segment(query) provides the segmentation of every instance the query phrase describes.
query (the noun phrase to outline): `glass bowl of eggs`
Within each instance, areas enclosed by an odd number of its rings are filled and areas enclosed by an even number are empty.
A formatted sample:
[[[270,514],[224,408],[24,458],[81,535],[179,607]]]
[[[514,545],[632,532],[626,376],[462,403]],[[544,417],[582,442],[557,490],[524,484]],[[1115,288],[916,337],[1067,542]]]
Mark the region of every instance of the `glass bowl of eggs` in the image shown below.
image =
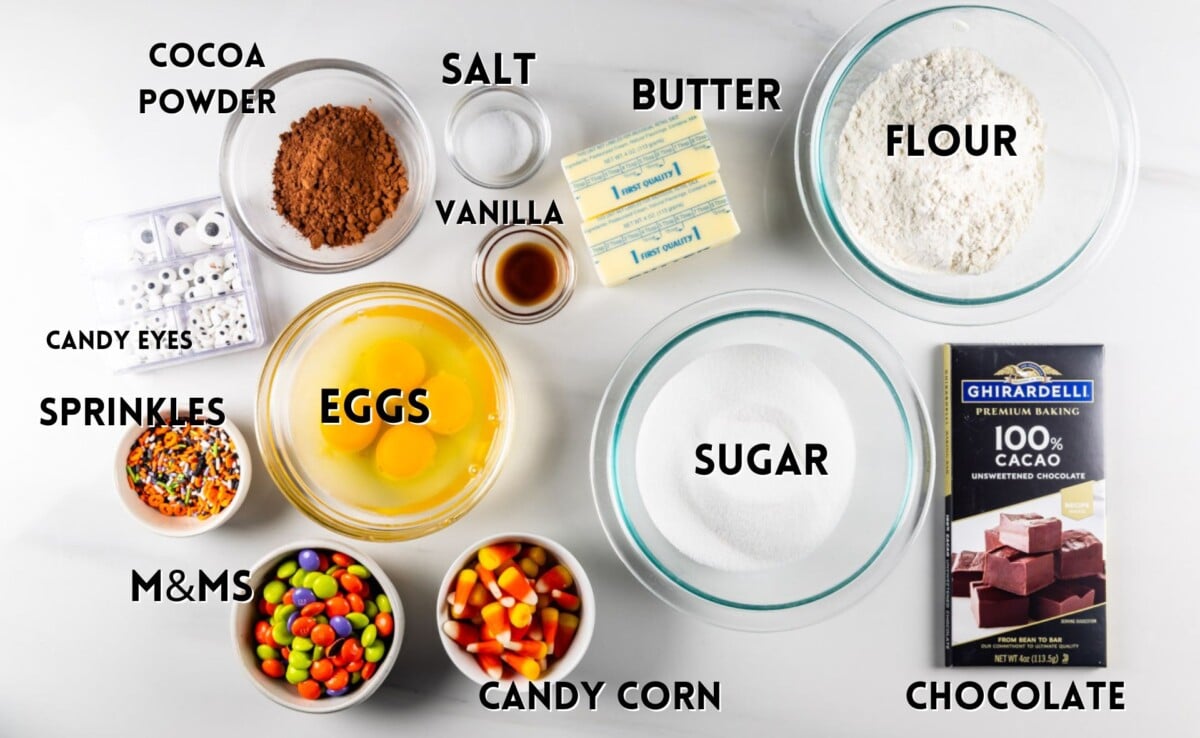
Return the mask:
[[[260,378],[256,416],[257,437],[267,471],[288,500],[312,519],[337,533],[366,540],[388,541],[416,539],[449,525],[465,515],[490,490],[507,456],[512,430],[512,388],[506,363],[486,331],[463,308],[435,293],[405,284],[368,283],[332,292],[301,311],[274,342]]]

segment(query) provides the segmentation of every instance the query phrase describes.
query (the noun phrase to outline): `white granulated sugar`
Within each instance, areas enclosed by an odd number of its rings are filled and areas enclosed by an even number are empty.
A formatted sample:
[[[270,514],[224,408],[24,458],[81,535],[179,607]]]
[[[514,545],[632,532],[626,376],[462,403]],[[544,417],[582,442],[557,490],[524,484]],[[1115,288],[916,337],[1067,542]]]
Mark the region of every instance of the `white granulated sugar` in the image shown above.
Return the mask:
[[[1030,221],[1043,190],[1044,131],[1037,101],[1020,81],[997,68],[987,57],[972,49],[949,48],[894,65],[869,85],[854,104],[839,141],[837,171],[842,215],[854,235],[873,256],[896,265],[920,270],[979,274],[990,270],[1007,254]],[[926,136],[935,125],[950,124],[961,132],[965,124],[1007,124],[1015,127],[1014,156],[970,156],[962,148],[947,157],[930,153]],[[916,143],[927,152],[923,157],[907,156],[903,145],[894,156],[887,156],[887,124],[915,124]],[[939,133],[938,144],[945,146],[951,134]]]
[[[795,561],[817,548],[835,530],[850,500],[855,470],[855,436],[848,410],[832,380],[813,363],[781,347],[759,344],[741,344],[721,348],[696,358],[668,380],[649,405],[637,439],[636,462],[637,482],[649,516],[666,539],[684,555],[701,564],[726,571],[762,570]],[[806,443],[821,443],[827,447],[826,476],[756,475],[744,469],[737,475],[697,475],[696,446],[702,443],[750,445],[769,442],[772,460],[777,462],[785,444],[790,443],[803,472]]]
[[[528,121],[518,113],[503,109],[485,111],[476,119],[469,121],[460,141],[462,162],[472,174],[490,181],[500,180],[512,175],[523,167],[530,157],[533,149],[533,134]]]

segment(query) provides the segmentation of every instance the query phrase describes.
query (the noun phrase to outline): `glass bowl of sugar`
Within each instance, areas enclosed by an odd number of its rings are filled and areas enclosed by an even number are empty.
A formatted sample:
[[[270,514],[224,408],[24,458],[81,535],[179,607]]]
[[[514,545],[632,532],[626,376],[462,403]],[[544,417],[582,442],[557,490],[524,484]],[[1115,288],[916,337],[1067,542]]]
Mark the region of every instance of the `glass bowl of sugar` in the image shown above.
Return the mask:
[[[796,131],[795,174],[809,221],[826,252],[852,281],[881,302],[915,317],[948,324],[987,324],[1012,319],[1042,309],[1079,282],[1119,235],[1134,192],[1138,157],[1137,127],[1131,101],[1111,60],[1093,37],[1068,14],[1041,0],[995,0],[983,4],[959,5],[931,0],[892,0],[865,17],[834,45],[816,72],[802,104]]]
[[[483,187],[499,189],[512,187],[526,181],[538,171],[545,160],[550,144],[550,123],[542,107],[531,95],[519,87],[507,86],[483,86],[468,92],[455,106],[448,117],[445,130],[445,146],[451,162],[457,171],[470,181]]]
[[[898,355],[881,336],[855,316],[815,298],[779,291],[742,291],[704,299],[669,316],[638,341],[617,370],[602,400],[593,434],[591,468],[595,504],[608,539],[626,566],[650,591],[675,608],[721,626],[740,630],[775,631],[800,627],[829,617],[866,594],[890,572],[921,526],[932,491],[933,432],[922,398]]]

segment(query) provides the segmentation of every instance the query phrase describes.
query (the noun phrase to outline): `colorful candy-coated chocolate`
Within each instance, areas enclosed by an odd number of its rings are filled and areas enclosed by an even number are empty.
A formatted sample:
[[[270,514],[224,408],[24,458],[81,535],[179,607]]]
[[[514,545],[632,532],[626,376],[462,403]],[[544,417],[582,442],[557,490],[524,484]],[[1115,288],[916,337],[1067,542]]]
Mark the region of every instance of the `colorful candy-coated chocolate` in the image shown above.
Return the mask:
[[[317,596],[313,591],[304,587],[297,588],[292,592],[291,603],[298,607],[302,608],[317,601]]]
[[[312,629],[311,638],[314,644],[326,648],[332,645],[335,641],[337,637],[336,631],[328,624],[318,624]]]
[[[276,580],[268,583],[264,588],[262,595],[264,600],[269,603],[278,603],[282,600],[287,588],[283,582]]]
[[[394,630],[394,619],[392,615],[387,613],[381,613],[375,617],[374,623],[379,634],[384,637],[390,637]]]
[[[309,549],[304,549],[298,553],[298,561],[300,568],[306,571],[314,571],[318,569],[320,565],[320,558],[316,551]]]
[[[327,688],[335,691],[343,689],[349,685],[350,673],[344,669],[338,669],[330,679],[325,682]]]
[[[392,608],[389,600],[386,594],[380,593],[375,599],[375,604],[380,612],[392,613]]]
[[[296,686],[297,693],[307,700],[345,695],[357,684],[374,676],[387,651],[395,626],[391,605],[385,594],[373,595],[366,580],[371,579],[371,572],[346,553],[307,549],[276,566],[274,579],[264,584],[254,607],[264,617],[255,621],[253,636],[255,652],[263,674],[272,679],[283,679]]]
[[[353,632],[354,628],[350,620],[343,616],[338,615],[330,618],[329,624],[337,636],[344,637],[350,636]]]
[[[351,609],[348,599],[342,596],[334,596],[326,599],[326,613],[331,617],[338,615],[345,615],[349,613]]]

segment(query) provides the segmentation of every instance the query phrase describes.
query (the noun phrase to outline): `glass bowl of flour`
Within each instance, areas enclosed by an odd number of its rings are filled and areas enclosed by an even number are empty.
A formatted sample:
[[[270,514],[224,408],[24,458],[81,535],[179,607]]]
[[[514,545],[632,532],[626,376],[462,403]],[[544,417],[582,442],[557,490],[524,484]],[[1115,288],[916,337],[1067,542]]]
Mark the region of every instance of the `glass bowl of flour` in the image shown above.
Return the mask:
[[[1134,190],[1137,166],[1136,124],[1129,97],[1113,65],[1096,41],[1068,15],[1041,0],[1005,0],[979,5],[951,5],[923,0],[892,0],[866,17],[844,35],[824,59],[806,93],[796,131],[796,176],[808,218],[826,251],[853,281],[880,301],[913,316],[942,323],[979,324],[1008,320],[1041,309],[1081,279],[1119,234]]]
[[[828,617],[867,593],[891,570],[921,525],[932,488],[932,430],[923,401],[895,351],[880,335],[853,315],[820,300],[788,292],[745,290],[702,300],[668,317],[639,340],[619,367],[600,406],[592,442],[592,481],[597,509],[610,543],[635,577],[668,604],[721,626],[758,631],[793,629]]]

